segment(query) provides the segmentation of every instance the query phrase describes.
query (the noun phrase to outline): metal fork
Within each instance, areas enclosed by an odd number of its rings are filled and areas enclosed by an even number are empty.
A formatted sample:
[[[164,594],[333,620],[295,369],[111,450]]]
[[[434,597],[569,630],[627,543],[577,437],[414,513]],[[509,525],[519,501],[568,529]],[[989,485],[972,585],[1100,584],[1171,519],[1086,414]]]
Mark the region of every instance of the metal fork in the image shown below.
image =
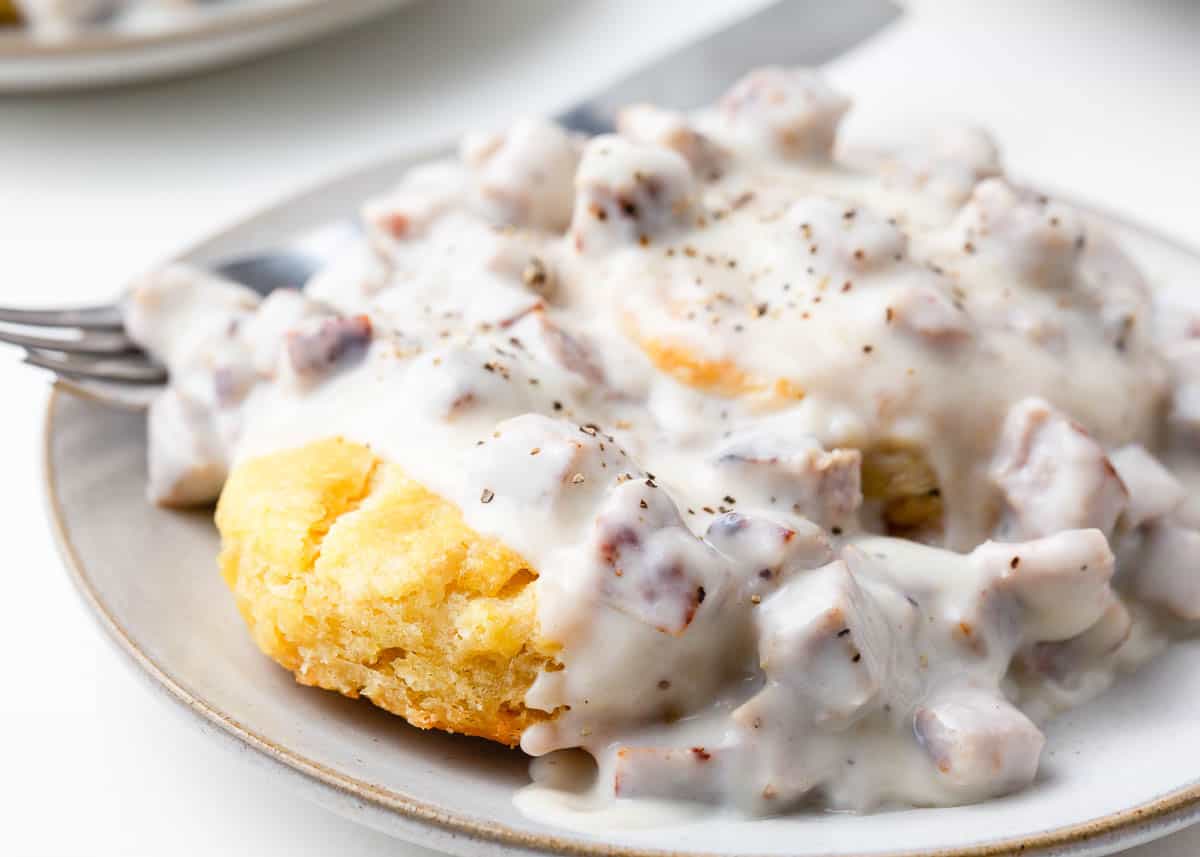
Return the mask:
[[[33,310],[0,307],[0,341],[24,349],[24,363],[51,371],[62,389],[110,405],[138,410],[146,408],[169,378],[166,370],[136,345],[124,331],[122,300],[112,304],[55,310]],[[278,250],[239,257],[210,266],[215,274],[249,287],[264,296],[279,288],[300,288],[343,245],[361,232],[356,223],[339,222],[308,232]]]
[[[616,110],[635,101],[650,101],[680,108],[695,107],[713,100],[737,77],[752,67],[780,63],[817,65],[826,62],[870,36],[899,16],[898,8],[889,0],[860,0],[830,5],[820,0],[781,0],[696,42],[683,47],[621,79],[590,98],[563,112],[557,119],[566,127],[589,135],[611,131]],[[51,371],[60,387],[114,406],[144,408],[168,379],[167,371],[133,343],[123,329],[121,301],[109,305],[55,310],[32,310],[0,307],[0,341],[23,348],[25,363]],[[265,295],[280,287],[302,287],[329,259],[343,241],[330,240],[330,234],[345,237],[359,231],[356,225],[343,222],[324,226],[274,250],[230,259],[211,266],[212,271]]]

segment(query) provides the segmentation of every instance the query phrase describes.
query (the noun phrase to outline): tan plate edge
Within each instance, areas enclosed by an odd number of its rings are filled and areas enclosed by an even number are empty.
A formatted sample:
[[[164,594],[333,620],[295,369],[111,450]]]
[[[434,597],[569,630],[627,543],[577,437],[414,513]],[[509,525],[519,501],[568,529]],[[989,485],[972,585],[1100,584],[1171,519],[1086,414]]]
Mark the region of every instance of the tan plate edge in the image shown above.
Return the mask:
[[[60,554],[77,591],[114,642],[175,700],[218,727],[271,759],[336,791],[399,813],[410,819],[431,824],[448,833],[468,836],[485,842],[551,854],[578,855],[582,857],[711,857],[703,852],[684,852],[615,846],[550,835],[531,834],[449,812],[415,798],[340,773],[277,744],[193,695],[137,645],[108,609],[92,585],[84,563],[75,548],[60,503],[52,445],[58,401],[63,392],[55,388],[48,403],[42,441],[44,489],[53,530]],[[1195,784],[1136,807],[1086,822],[1021,838],[962,848],[874,853],[868,857],[1008,857],[1012,855],[1042,856],[1062,853],[1062,849],[1097,844],[1119,834],[1154,825],[1173,829],[1184,826],[1188,818],[1200,814],[1200,784]],[[1081,209],[1200,259],[1200,251],[1180,239],[1165,235],[1092,204],[1079,204],[1067,194],[1055,193],[1056,197],[1077,205]],[[390,158],[377,164],[351,171],[350,175],[362,175],[401,159]],[[300,198],[332,183],[337,179],[316,184],[287,198]],[[828,857],[854,857],[844,853]]]
[[[288,6],[263,9],[235,9],[216,14],[194,27],[181,26],[147,33],[133,34],[114,32],[85,32],[63,41],[40,41],[32,37],[21,24],[13,25],[0,35],[0,61],[25,57],[42,57],[75,54],[96,54],[118,52],[136,48],[177,44],[223,35],[249,28],[275,24],[329,5],[340,0],[297,0]]]

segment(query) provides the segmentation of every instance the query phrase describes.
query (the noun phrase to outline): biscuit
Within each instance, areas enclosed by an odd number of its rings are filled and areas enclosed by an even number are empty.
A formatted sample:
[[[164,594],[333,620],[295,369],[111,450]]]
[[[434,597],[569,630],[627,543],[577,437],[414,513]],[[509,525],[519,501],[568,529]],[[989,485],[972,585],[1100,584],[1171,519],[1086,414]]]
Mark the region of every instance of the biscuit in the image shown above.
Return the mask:
[[[940,532],[943,526],[944,511],[943,500],[936,472],[922,449],[898,440],[887,440],[864,451],[862,467],[862,488],[865,499],[880,502],[883,522],[889,535],[912,537],[922,533]]]
[[[222,539],[220,568],[257,645],[304,684],[367,699],[421,728],[436,728],[516,745],[525,728],[552,715],[524,707],[524,695],[540,671],[557,669],[553,645],[539,636],[536,612],[535,571],[512,549],[467,527],[457,507],[426,489],[364,446],[341,439],[329,439],[247,461],[235,467],[220,498],[216,518]]]

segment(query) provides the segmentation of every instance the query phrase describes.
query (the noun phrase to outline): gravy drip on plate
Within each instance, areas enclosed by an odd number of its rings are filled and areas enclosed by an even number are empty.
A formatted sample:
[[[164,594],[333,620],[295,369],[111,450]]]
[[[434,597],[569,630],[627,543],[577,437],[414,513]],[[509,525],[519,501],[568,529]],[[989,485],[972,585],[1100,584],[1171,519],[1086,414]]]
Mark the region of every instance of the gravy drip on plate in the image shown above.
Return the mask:
[[[129,330],[170,368],[173,384],[151,409],[151,494],[166,504],[211,501],[235,461],[334,434],[365,442],[461,509],[470,527],[506,541],[535,567],[540,633],[560,646],[557,668],[535,681],[525,704],[559,715],[526,731],[521,746],[540,759],[523,807],[651,807],[683,801],[774,814],[809,802],[861,811],[886,803],[941,805],[976,801],[1024,787],[1036,777],[1046,717],[1092,696],[1159,649],[1171,624],[1200,618],[1200,515],[1180,480],[1200,417],[1195,326],[1155,321],[1155,297],[1122,252],[1074,210],[1006,181],[991,141],[976,129],[947,129],[922,144],[887,152],[834,153],[838,124],[849,103],[807,71],[764,68],[740,81],[716,107],[689,116],[638,105],[620,115],[619,134],[583,140],[539,119],[466,139],[457,158],[418,167],[363,211],[369,237],[299,291],[263,299],[189,268],[149,276],[128,298]],[[561,771],[580,767],[557,752],[581,748],[595,758],[583,790],[564,798]]]

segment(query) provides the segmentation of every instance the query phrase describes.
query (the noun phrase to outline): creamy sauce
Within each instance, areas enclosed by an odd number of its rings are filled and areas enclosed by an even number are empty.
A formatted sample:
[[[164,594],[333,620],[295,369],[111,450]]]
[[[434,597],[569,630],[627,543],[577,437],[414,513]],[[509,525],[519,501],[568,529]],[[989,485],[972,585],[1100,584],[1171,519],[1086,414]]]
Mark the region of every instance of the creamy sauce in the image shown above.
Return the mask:
[[[1038,722],[1095,694],[1163,647],[1166,625],[1200,619],[1200,516],[1180,479],[1200,423],[1195,330],[1156,319],[1154,296],[1121,251],[1071,209],[1009,184],[985,134],[954,128],[900,152],[835,154],[836,126],[849,104],[808,72],[768,69],[748,75],[716,108],[685,116],[641,105],[622,114],[619,134],[584,141],[538,119],[466,140],[458,159],[421,166],[363,210],[369,237],[298,292],[256,296],[188,268],[155,273],[129,295],[129,332],[169,367],[173,383],[151,409],[151,496],[168,505],[210,501],[237,460],[336,434],[367,443],[459,508],[473,529],[502,539],[536,567],[540,633],[561,645],[561,669],[540,675],[526,705],[558,715],[523,734],[536,782],[517,801],[529,813],[578,825],[681,820],[703,805],[761,815],[813,804],[861,811],[891,803],[948,806],[1022,789],[1034,779],[1044,741]],[[581,749],[596,761],[584,772],[560,752]]]

